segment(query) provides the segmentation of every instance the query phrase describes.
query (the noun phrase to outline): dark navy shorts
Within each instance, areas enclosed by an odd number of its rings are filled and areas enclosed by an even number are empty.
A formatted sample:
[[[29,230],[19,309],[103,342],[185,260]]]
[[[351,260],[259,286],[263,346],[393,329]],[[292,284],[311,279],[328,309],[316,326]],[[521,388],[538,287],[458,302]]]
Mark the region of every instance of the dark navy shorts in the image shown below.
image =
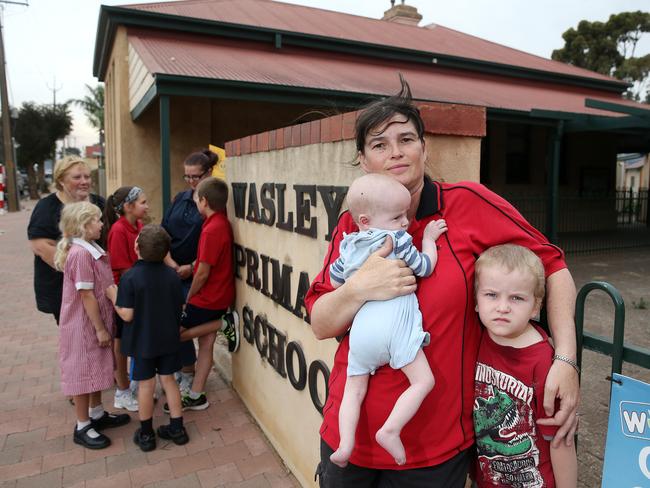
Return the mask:
[[[117,339],[121,339],[124,325],[124,321],[121,318],[116,312],[115,315],[115,334],[114,338]]]
[[[197,359],[195,346],[193,341],[185,341],[180,343],[179,352],[182,366],[184,367],[191,366],[195,364]]]
[[[138,381],[147,380],[153,378],[156,374],[163,375],[170,375],[180,370],[182,366],[179,353],[174,353],[160,356],[153,358],[134,358],[133,360],[132,379]]]
[[[384,470],[361,467],[350,463],[345,468],[341,468],[330,461],[330,456],[334,451],[321,438],[321,460],[317,468],[316,473],[320,488],[391,488],[395,487],[406,488],[464,488],[467,478],[469,468],[472,457],[473,447],[461,452],[449,460],[437,466],[402,470]]]
[[[204,324],[208,322],[219,320],[225,314],[227,310],[211,310],[195,306],[191,304],[187,304],[181,318],[181,326],[187,329]]]

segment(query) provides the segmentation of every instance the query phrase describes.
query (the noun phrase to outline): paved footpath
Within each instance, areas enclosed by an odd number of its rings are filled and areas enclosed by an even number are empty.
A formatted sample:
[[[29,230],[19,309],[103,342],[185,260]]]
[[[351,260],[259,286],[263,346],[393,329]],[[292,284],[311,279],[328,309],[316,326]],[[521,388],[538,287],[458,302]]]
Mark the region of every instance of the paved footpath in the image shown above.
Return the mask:
[[[156,450],[145,454],[132,442],[132,435],[138,423],[136,414],[129,425],[106,431],[113,443],[109,448],[97,451],[86,450],[73,443],[72,436],[75,420],[74,409],[60,393],[57,354],[57,328],[52,317],[36,311],[32,283],[33,256],[26,240],[26,227],[31,212],[25,211],[0,216],[0,488],[57,487],[93,488],[154,487],[239,487],[243,488],[294,487],[300,486],[283,464],[236,394],[216,374],[212,374],[207,386],[207,393],[211,406],[203,412],[185,412],[185,423],[191,440],[186,446],[178,446],[160,439]],[[154,426],[167,421],[159,401],[154,413]],[[109,390],[104,397],[104,407],[112,411],[113,392]],[[24,205],[31,210],[34,201]]]
[[[0,488],[9,487],[144,487],[298,487],[298,483],[283,465],[235,393],[214,373],[206,386],[211,407],[202,412],[186,412],[185,420],[191,440],[183,447],[161,441],[157,450],[144,454],[132,443],[132,434],[137,425],[137,417],[127,426],[107,431],[114,443],[110,448],[99,451],[84,450],[72,442],[72,431],[75,420],[73,409],[60,393],[57,357],[57,328],[52,317],[36,311],[32,288],[32,254],[26,240],[26,229],[30,212],[26,211],[0,216]],[[650,303],[650,252],[647,248],[603,255],[570,256],[568,261],[578,287],[591,280],[606,280],[618,287],[626,302],[626,341],[648,348],[650,344],[650,309],[637,306],[643,300]],[[579,488],[592,488],[600,485],[608,410],[609,384],[605,379],[611,364],[609,358],[586,351],[583,364],[580,441],[578,450],[579,470]],[[586,330],[612,337],[612,319],[611,302],[606,296],[595,294],[587,303]],[[650,370],[625,365],[624,373],[650,383]],[[158,404],[153,422],[158,425],[166,420]],[[113,392],[106,392],[104,404],[108,409],[112,406]],[[34,201],[24,205],[32,209]]]

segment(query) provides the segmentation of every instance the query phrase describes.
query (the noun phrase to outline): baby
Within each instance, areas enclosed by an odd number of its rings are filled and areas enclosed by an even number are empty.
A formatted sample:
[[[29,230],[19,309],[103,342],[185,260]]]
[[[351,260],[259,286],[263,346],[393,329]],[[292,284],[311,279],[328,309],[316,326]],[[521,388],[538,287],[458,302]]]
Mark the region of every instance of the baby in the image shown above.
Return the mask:
[[[339,413],[340,445],[330,458],[332,462],[342,467],[346,466],[353,450],[360,408],[366,394],[370,374],[387,363],[394,369],[401,369],[411,384],[399,397],[388,418],[376,434],[376,441],[392,455],[399,466],[406,462],[405,450],[400,438],[401,430],[415,414],[424,399],[434,386],[434,379],[427,359],[422,350],[429,342],[429,333],[422,330],[422,318],[415,293],[387,300],[366,302],[356,314],[350,332],[347,379]],[[425,277],[431,274],[437,260],[436,239],[448,229],[444,220],[431,221],[424,230],[421,254],[412,243],[412,238],[406,231],[409,225],[407,214],[411,201],[411,195],[403,185],[389,176],[378,174],[368,174],[355,180],[348,190],[347,199],[349,210],[360,231],[344,236],[340,246],[340,257],[329,267],[332,286],[338,287],[358,269],[370,255],[381,247],[387,238],[392,239],[392,252],[388,258],[403,259],[417,277]]]

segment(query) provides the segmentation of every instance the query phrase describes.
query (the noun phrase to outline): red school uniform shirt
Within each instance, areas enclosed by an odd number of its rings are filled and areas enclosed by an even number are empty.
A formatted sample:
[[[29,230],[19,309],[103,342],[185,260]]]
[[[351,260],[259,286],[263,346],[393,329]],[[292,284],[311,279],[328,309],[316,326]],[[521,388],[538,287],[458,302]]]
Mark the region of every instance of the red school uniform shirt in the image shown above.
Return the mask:
[[[556,434],[558,427],[537,425],[536,420],[547,417],[543,406],[545,381],[553,360],[553,349],[544,330],[534,324],[542,338],[539,342],[523,348],[500,345],[493,341],[487,331],[483,332],[476,366],[474,416],[477,451],[477,484],[479,488],[504,488],[515,486],[530,488],[555,488],[555,483],[550,456],[550,439]]]
[[[421,251],[423,230],[431,220],[445,218],[449,230],[437,240],[438,260],[435,269],[429,277],[418,280],[417,296],[423,319],[423,330],[430,333],[432,343],[423,349],[436,381],[435,386],[400,435],[406,450],[406,464],[398,467],[391,456],[375,442],[375,434],[389,415],[398,397],[410,385],[404,373],[386,366],[378,369],[370,379],[356,434],[356,445],[350,460],[353,464],[378,469],[408,469],[439,465],[474,444],[472,413],[474,392],[474,373],[481,331],[475,308],[473,285],[475,261],[484,250],[497,244],[512,243],[528,247],[542,259],[547,276],[566,267],[562,251],[548,242],[546,238],[529,224],[509,203],[480,184],[469,182],[450,184],[433,182],[426,178],[417,212],[407,231],[413,236],[413,244]],[[334,449],[339,443],[338,414],[345,384],[350,335],[346,335],[337,348],[329,381],[328,397],[323,410],[324,417],[320,432],[324,441]],[[333,291],[329,277],[329,266],[339,257],[339,245],[344,234],[359,230],[347,212],[341,216],[325,258],[324,267],[313,282],[305,299],[306,308],[310,311],[315,301],[324,294]]]
[[[189,303],[198,307],[213,310],[223,310],[231,306],[235,297],[235,291],[232,246],[233,248],[233,233],[225,212],[216,212],[206,219],[203,224],[198,246],[197,256],[194,270],[195,274],[201,261],[211,266],[208,278],[200,290],[190,298]]]
[[[135,249],[135,242],[138,235],[143,226],[142,222],[138,220],[135,227],[130,224],[126,217],[122,216],[111,226],[108,234],[107,245],[107,249],[109,254],[115,283],[119,285],[120,275],[133,266],[138,259]]]

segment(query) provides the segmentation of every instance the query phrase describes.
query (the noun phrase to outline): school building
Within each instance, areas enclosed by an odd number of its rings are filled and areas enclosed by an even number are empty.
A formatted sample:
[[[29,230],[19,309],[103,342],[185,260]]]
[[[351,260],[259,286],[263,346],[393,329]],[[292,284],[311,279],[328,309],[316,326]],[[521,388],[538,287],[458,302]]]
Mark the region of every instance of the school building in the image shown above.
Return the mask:
[[[100,8],[93,74],[106,83],[106,173],[109,192],[124,184],[138,184],[148,192],[154,220],[158,220],[173,195],[184,187],[181,162],[190,151],[213,143],[227,150],[226,176],[232,195],[228,210],[236,237],[237,309],[243,319],[243,346],[232,358],[232,384],[284,460],[304,486],[313,486],[313,471],[318,454],[318,430],[335,342],[314,340],[302,302],[306,288],[318,272],[349,183],[357,174],[353,129],[356,109],[376,97],[392,94],[399,90],[399,72],[408,80],[426,122],[429,175],[447,181],[478,180],[512,200],[525,216],[557,242],[565,236],[620,235],[615,193],[618,153],[650,153],[650,109],[622,98],[627,85],[619,80],[492,43],[436,24],[421,25],[416,8],[403,4],[393,5],[380,20],[267,0],[182,1]],[[634,220],[634,244],[650,243],[646,212]]]

